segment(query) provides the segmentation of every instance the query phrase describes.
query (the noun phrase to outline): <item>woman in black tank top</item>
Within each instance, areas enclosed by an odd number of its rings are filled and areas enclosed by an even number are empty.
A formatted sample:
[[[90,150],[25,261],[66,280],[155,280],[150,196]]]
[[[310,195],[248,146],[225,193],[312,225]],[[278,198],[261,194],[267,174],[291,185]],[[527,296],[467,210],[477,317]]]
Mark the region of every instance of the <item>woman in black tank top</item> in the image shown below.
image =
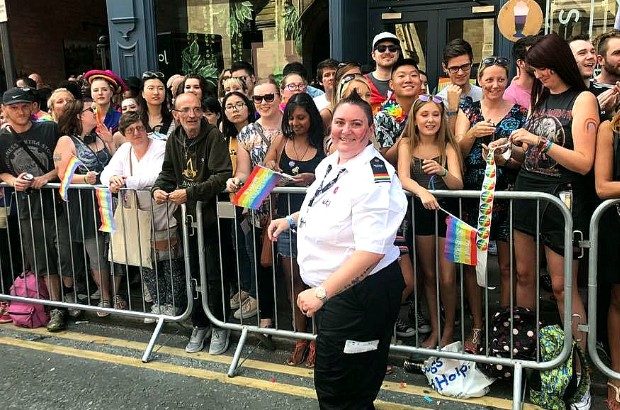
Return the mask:
[[[299,93],[291,97],[285,108],[282,121],[282,137],[276,138],[266,155],[265,163],[268,167],[289,174],[294,178],[286,184],[292,186],[309,186],[315,179],[314,170],[325,156],[322,148],[324,131],[322,119],[311,97],[305,93]],[[282,259],[282,264],[285,275],[290,301],[294,306],[294,330],[304,332],[307,328],[307,318],[295,304],[298,295],[306,288],[301,279],[296,259],[297,251],[295,232],[284,232],[278,237],[277,250]],[[315,350],[314,342],[309,343],[305,340],[298,340],[292,353],[287,361],[288,365],[299,365],[306,359],[306,366],[314,367]],[[285,216],[300,210],[305,195],[285,194],[278,195],[276,212],[278,216]]]
[[[528,51],[527,63],[534,68],[535,78],[532,93],[532,108],[526,127],[514,131],[511,135],[512,143],[525,147],[525,158],[516,182],[516,190],[543,192],[558,195],[562,191],[572,191],[572,201],[564,201],[571,211],[575,229],[587,233],[591,202],[593,194],[585,176],[591,171],[594,160],[596,134],[599,122],[597,101],[593,94],[587,91],[568,44],[553,32],[545,36]],[[514,204],[514,240],[517,271],[516,302],[519,307],[536,308],[536,219],[540,219],[540,238],[545,247],[545,254],[560,315],[564,318],[564,218],[557,207],[543,201],[537,209],[536,201],[521,200]],[[573,265],[572,311],[574,336],[585,347],[586,335],[577,330],[577,325],[586,323],[585,309],[577,290],[577,264],[574,260]]]

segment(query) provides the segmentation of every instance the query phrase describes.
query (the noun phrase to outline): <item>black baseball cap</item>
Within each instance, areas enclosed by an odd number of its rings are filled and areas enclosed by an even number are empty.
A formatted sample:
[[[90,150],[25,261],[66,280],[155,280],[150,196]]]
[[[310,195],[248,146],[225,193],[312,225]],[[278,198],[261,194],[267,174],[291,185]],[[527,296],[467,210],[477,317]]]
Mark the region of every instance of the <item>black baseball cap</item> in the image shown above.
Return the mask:
[[[20,103],[31,103],[36,101],[35,94],[32,89],[28,88],[24,88],[14,87],[4,92],[2,100],[3,105],[10,105]]]

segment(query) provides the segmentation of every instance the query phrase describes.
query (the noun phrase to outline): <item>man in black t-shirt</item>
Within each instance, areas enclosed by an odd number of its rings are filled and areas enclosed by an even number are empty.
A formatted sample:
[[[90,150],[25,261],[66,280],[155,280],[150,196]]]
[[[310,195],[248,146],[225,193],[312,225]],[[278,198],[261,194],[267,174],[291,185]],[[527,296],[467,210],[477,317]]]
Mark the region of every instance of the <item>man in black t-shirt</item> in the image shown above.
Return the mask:
[[[15,87],[5,92],[2,99],[5,118],[9,126],[0,131],[0,179],[14,188],[17,193],[21,245],[24,253],[24,267],[45,278],[51,300],[61,301],[59,273],[64,274],[63,281],[67,287],[72,286],[72,269],[70,245],[66,216],[63,211],[63,205],[54,203],[55,193],[50,189],[40,190],[49,182],[57,181],[57,174],[53,161],[53,152],[59,137],[58,127],[54,122],[32,123],[31,118],[35,96],[31,89]],[[60,309],[52,309],[48,331],[58,331],[65,328],[65,311]]]

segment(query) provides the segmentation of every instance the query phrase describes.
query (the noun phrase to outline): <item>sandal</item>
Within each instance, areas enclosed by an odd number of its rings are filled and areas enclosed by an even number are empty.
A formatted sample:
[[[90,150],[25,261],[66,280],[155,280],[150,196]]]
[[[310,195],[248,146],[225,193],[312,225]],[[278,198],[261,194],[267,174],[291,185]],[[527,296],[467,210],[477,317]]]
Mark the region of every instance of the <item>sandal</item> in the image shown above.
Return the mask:
[[[314,340],[309,343],[309,348],[307,357],[306,362],[306,367],[309,368],[314,368],[316,357],[316,343]]]
[[[109,301],[107,300],[101,299],[97,306],[101,308],[111,308],[111,305]],[[97,311],[96,314],[99,317],[106,317],[110,315],[110,313],[105,311]]]
[[[482,328],[473,328],[471,336],[464,344],[464,351],[473,354],[477,353],[479,346],[481,342],[482,334]]]
[[[286,363],[290,366],[295,366],[303,363],[306,358],[306,355],[308,351],[308,340],[297,340],[294,347],[293,351],[289,357]]]
[[[617,385],[612,384],[612,382],[607,382],[607,386],[611,388],[611,389],[615,391],[615,400],[611,401],[612,400],[605,400],[606,405],[609,410],[619,410],[620,408],[620,386],[615,386]]]

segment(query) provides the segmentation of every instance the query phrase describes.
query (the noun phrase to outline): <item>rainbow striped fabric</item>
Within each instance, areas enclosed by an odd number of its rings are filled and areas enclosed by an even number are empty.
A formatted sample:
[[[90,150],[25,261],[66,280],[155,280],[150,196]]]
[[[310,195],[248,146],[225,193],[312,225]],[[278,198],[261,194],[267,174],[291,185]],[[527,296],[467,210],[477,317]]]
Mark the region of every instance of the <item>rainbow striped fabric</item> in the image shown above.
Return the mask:
[[[64,201],[68,201],[67,192],[73,176],[76,170],[82,163],[76,156],[72,156],[66,168],[64,177],[61,182],[59,192],[61,196]]]
[[[116,230],[116,228],[113,211],[113,206],[112,195],[108,188],[100,187],[95,187],[95,193],[98,201],[99,207],[99,213],[101,220],[101,225],[99,230],[103,232],[112,233]]]
[[[488,248],[491,229],[496,182],[496,166],[494,158],[494,149],[490,149],[485,159],[486,163],[485,174],[481,189],[481,193],[479,206],[477,247],[478,249],[478,263],[476,267],[476,272],[477,282],[480,287],[487,287],[487,264]]]
[[[452,262],[476,266],[477,262],[477,230],[463,221],[452,215],[448,215],[446,219],[447,228],[445,241],[444,252],[445,257]]]
[[[243,186],[235,195],[232,200],[233,204],[240,207],[244,207],[256,210],[260,207],[262,203],[275,187],[282,177],[282,175],[272,170],[259,165],[256,165]]]

